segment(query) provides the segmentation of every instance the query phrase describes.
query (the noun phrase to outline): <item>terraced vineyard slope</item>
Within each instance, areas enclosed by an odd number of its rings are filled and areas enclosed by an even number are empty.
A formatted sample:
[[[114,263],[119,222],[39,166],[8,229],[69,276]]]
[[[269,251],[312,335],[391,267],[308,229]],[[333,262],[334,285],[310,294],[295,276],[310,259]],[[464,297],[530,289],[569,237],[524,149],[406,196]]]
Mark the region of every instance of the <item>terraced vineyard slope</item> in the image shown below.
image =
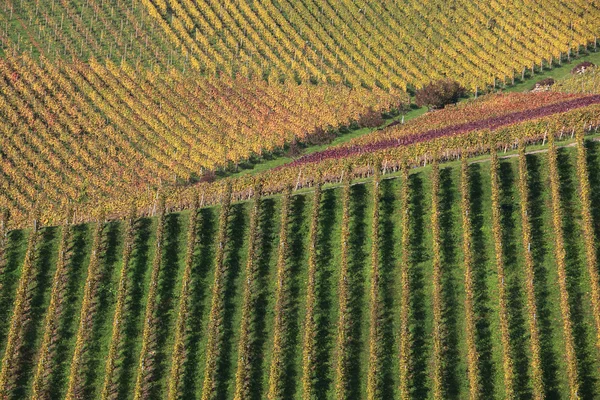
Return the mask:
[[[200,398],[267,397],[303,398],[308,392],[323,398],[345,393],[362,398],[446,398],[567,397],[574,394],[591,400],[599,395],[598,277],[597,259],[600,212],[600,145],[580,136],[571,146],[553,142],[542,153],[526,149],[506,157],[443,163],[352,182],[272,197],[260,195],[261,186],[256,186],[254,200],[230,203],[227,196],[222,206],[164,213],[157,218],[140,218],[127,221],[14,230],[3,236],[1,290],[4,317],[0,325],[3,398],[27,398],[37,392],[56,399],[70,393],[99,398]],[[52,368],[36,372],[36,360],[41,353]],[[169,379],[176,367],[177,381]]]
[[[452,77],[473,90],[502,84],[535,69],[540,69],[580,52],[580,46],[597,46],[600,12],[597,2],[580,0],[563,1],[559,0],[523,2],[514,0],[498,0],[487,2],[460,0],[449,2],[441,0],[393,2],[381,0],[364,2],[346,0],[321,2],[313,0],[288,1],[142,0],[123,0],[111,2],[101,0],[69,1],[44,0],[30,1],[6,0],[0,9],[1,39],[4,53],[28,52],[50,58],[108,59],[142,64],[150,68],[176,66],[179,70],[193,69],[209,75],[219,74],[266,77],[271,82],[286,80],[347,83],[353,86],[415,88],[441,77]]]
[[[61,210],[70,202],[105,209],[159,186],[196,183],[205,173],[269,154],[282,148],[287,143],[321,141],[331,136],[330,129],[346,126],[366,114],[379,114],[407,102],[409,97],[399,92],[323,85],[269,84],[263,80],[225,77],[221,79],[194,78],[173,70],[168,75],[137,70],[125,64],[119,67],[109,62],[105,65],[95,62],[54,63],[47,61],[41,65],[26,56],[17,58],[7,57],[0,60],[0,203],[11,209],[15,220],[27,215],[37,202],[43,203],[44,211]]]
[[[600,399],[600,86],[599,71],[600,4],[598,0],[319,0],[4,0],[0,2],[0,400],[124,400],[453,399]]]

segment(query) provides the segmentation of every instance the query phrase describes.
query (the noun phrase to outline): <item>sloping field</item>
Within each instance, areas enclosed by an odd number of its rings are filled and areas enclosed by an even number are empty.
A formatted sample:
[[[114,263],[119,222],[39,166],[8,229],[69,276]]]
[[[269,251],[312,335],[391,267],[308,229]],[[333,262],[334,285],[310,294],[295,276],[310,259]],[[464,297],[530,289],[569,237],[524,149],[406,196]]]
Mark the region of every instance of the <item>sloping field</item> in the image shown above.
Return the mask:
[[[149,114],[143,102],[132,102],[124,91],[121,106],[114,107],[115,95],[107,89],[105,101],[94,92],[89,107],[75,101],[77,95],[69,91],[71,104],[78,113],[78,125],[71,125],[63,120],[56,121],[53,109],[43,109],[43,101],[37,101],[33,111],[25,106],[17,113],[9,102],[4,109],[19,123],[19,116],[32,111],[27,125],[18,124],[16,132],[7,120],[5,127],[3,155],[4,177],[0,182],[5,189],[0,197],[13,216],[14,226],[23,226],[33,209],[38,208],[44,223],[61,223],[68,207],[75,207],[77,220],[81,222],[108,215],[112,218],[123,217],[134,202],[141,213],[154,214],[157,188],[170,193],[168,204],[171,208],[190,208],[197,190],[204,192],[204,204],[219,204],[223,185],[207,183],[187,185],[181,183],[198,180],[203,167],[203,155],[249,150],[249,138],[264,132],[263,139],[255,142],[258,148],[279,137],[257,125],[255,135],[239,135],[236,129],[220,138],[208,134],[204,143],[193,128],[178,131],[158,109],[158,115]],[[319,179],[332,183],[343,178],[346,169],[351,166],[356,176],[369,175],[374,164],[381,163],[386,170],[397,170],[404,162],[417,167],[439,154],[445,159],[453,159],[463,153],[474,154],[488,151],[492,145],[514,148],[519,141],[532,143],[545,141],[549,131],[560,137],[597,131],[600,124],[598,95],[548,93],[491,95],[439,111],[408,122],[364,135],[342,145],[301,157],[288,165],[259,174],[267,193],[280,193],[288,186],[299,188],[313,185]],[[391,94],[366,92],[362,89],[347,89],[354,96],[346,98],[348,107],[342,110],[334,103],[335,93],[319,92],[325,86],[317,86],[312,89],[323,97],[302,105],[306,108],[313,107],[312,118],[333,121],[333,114],[342,119],[361,102],[395,101]],[[251,175],[226,179],[233,185],[234,199],[247,199],[251,196],[254,179]],[[305,131],[301,113],[295,113],[296,107],[280,110],[309,139],[320,130]],[[32,100],[38,98],[20,81],[13,86],[7,86],[7,96],[18,105],[17,96],[19,90],[30,95]],[[181,124],[192,123],[187,117],[196,110],[181,104],[169,110],[181,114]],[[108,122],[95,113],[96,107],[107,107],[111,112]],[[269,106],[265,104],[262,117],[275,123],[282,122],[277,118],[271,119]],[[84,75],[77,75],[75,79],[60,82],[88,84]],[[47,104],[53,104],[51,93],[36,85],[41,94],[48,94]],[[237,127],[248,122],[247,114],[240,114]],[[47,121],[53,121],[51,129],[41,129]],[[237,143],[222,143],[235,137],[240,138]],[[325,113],[325,104],[330,104],[331,116]],[[101,124],[102,130],[95,132],[93,123]],[[289,101],[299,101],[300,96],[290,97]],[[292,130],[293,125],[278,125]],[[224,100],[229,89],[224,87]],[[116,86],[117,80],[111,75],[111,79]],[[47,141],[52,147],[44,146]]]
[[[423,398],[437,393],[442,398],[495,398],[543,396],[560,399],[576,394],[589,400],[600,395],[597,244],[600,222],[600,148],[597,142],[578,139],[577,145],[559,148],[552,142],[549,151],[497,160],[465,163],[455,162],[419,168],[397,174],[325,188],[230,204],[228,196],[219,207],[164,214],[159,201],[157,217],[102,223],[10,231],[3,239],[0,276],[0,351],[3,357],[0,388],[4,398],[147,398],[306,398],[310,392],[316,397]]]
[[[0,203],[8,206],[16,217],[42,203],[51,208],[62,209],[68,203],[109,205],[122,194],[134,196],[162,185],[174,185],[198,181],[204,172],[270,153],[293,141],[322,140],[330,127],[346,126],[368,112],[377,113],[394,108],[407,101],[407,95],[382,90],[352,89],[342,85],[270,85],[261,80],[191,78],[175,71],[166,75],[95,63],[45,63],[41,66],[27,57],[19,58],[6,57],[0,60]]]
[[[532,94],[525,94],[502,96],[491,96],[489,101],[485,101],[480,104],[476,102],[467,104],[463,107],[447,108],[430,116],[411,121],[405,126],[394,129],[385,129],[379,132],[359,137],[345,145],[328,149],[299,158],[291,164],[293,166],[335,158],[345,158],[356,154],[373,153],[377,151],[392,148],[409,146],[420,143],[427,143],[435,139],[462,135],[469,132],[480,131],[497,131],[507,127],[511,128],[518,124],[530,121],[541,120],[548,116],[557,115],[582,108],[600,104],[600,95],[580,96],[559,96],[553,92],[547,96]],[[501,106],[506,103],[506,107]]]
[[[572,59],[575,54],[597,48],[599,8],[595,2],[577,1],[528,2],[500,1],[477,3],[470,1],[393,2],[307,1],[296,2],[131,0],[7,0],[0,5],[0,164],[0,206],[10,208],[16,221],[24,221],[37,206],[46,222],[61,219],[68,204],[75,203],[82,220],[102,214],[124,216],[133,197],[145,211],[153,204],[156,188],[163,186],[181,193],[189,183],[212,179],[212,173],[270,156],[298,143],[321,143],[367,116],[400,109],[409,102],[408,91],[440,78],[454,78],[477,94]],[[550,97],[530,104],[512,97],[503,103],[506,110],[535,107],[554,101]],[[298,187],[315,178],[294,170]],[[474,113],[470,118],[481,119],[487,116]]]
[[[543,93],[493,93],[518,88],[550,68],[557,80],[570,73],[568,63],[581,54],[596,63],[600,20],[600,3],[587,0],[395,1],[383,0],[3,0],[0,9],[0,400],[299,399],[600,399],[600,92],[597,68],[562,80]],[[471,98],[429,114],[411,104],[415,91],[441,78],[459,81]],[[244,175],[232,172],[267,159],[280,164]]]
[[[587,93],[591,94],[600,92],[600,67],[589,68],[584,74],[578,74],[562,80],[558,82],[551,90],[566,93]]]
[[[464,0],[449,2],[441,0],[396,2],[384,1],[304,1],[127,0],[112,2],[101,0],[70,1],[46,0],[27,1],[7,0],[0,8],[0,21],[4,52],[42,54],[49,58],[108,59],[117,62],[124,60],[153,68],[157,66],[193,69],[212,75],[223,71],[226,75],[261,76],[272,82],[283,80],[348,83],[353,86],[384,87],[419,87],[433,80],[445,77],[455,78],[470,89],[491,87],[520,76],[528,70],[538,69],[579,52],[580,46],[595,45],[600,32],[598,22],[600,8],[595,1],[532,1],[498,0],[487,2]]]

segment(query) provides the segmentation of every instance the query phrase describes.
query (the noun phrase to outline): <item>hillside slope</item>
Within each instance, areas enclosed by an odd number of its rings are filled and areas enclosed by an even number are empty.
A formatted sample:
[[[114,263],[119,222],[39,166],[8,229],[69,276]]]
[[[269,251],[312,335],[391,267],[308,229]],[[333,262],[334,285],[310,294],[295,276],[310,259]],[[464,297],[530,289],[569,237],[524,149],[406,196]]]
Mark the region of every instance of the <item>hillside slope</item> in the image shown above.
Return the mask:
[[[176,71],[166,74],[138,71],[126,65],[118,67],[109,62],[107,66],[95,62],[53,63],[47,61],[41,66],[28,57],[0,59],[0,203],[10,208],[17,218],[20,213],[27,213],[38,204],[62,210],[67,203],[109,205],[124,193],[131,197],[160,186],[197,182],[204,173],[269,153],[295,141],[325,140],[329,128],[345,126],[369,113],[381,113],[408,101],[405,94],[360,88],[353,89],[340,85],[268,85],[265,81],[240,78],[208,79],[188,76]]]
[[[4,0],[0,6],[0,400],[43,399],[203,399],[433,399],[600,398],[600,82],[597,68],[562,80],[543,93],[497,93],[550,67],[557,78],[569,73],[567,63],[582,53],[597,61],[600,9],[598,0],[388,1],[336,0]],[[459,81],[473,96],[430,113],[410,105],[415,90],[442,77]],[[240,164],[274,159],[283,153],[294,160],[250,174],[233,174]],[[424,115],[404,121],[404,112]],[[345,132],[344,143],[329,144]]]
[[[29,52],[49,58],[110,59],[114,62],[126,61],[152,68],[174,66],[181,70],[194,69],[212,76],[221,71],[228,75],[261,76],[272,82],[286,80],[347,83],[353,86],[415,88],[444,76],[458,80],[470,89],[491,87],[520,76],[528,70],[538,69],[579,52],[580,46],[595,45],[600,32],[597,21],[600,16],[600,6],[595,1],[531,1],[499,0],[475,3],[469,0],[423,2],[415,0],[405,2],[373,1],[249,1],[131,0],[112,2],[99,0],[73,1],[38,0],[34,2],[7,0],[0,9],[1,38],[5,53]]]
[[[545,2],[497,1],[476,4],[469,0],[420,2],[358,1],[256,1],[92,0],[6,0],[0,7],[0,164],[0,207],[9,207],[16,221],[25,221],[37,206],[47,222],[59,220],[69,204],[76,203],[81,220],[102,214],[124,216],[133,198],[145,211],[151,207],[157,187],[187,193],[184,185],[213,178],[213,172],[236,169],[239,163],[252,162],[298,144],[327,142],[338,130],[367,125],[364,120],[381,121],[377,114],[405,108],[412,90],[443,76],[455,79],[478,94],[572,59],[574,55],[597,48],[599,6],[595,1]]]
[[[584,399],[600,395],[597,305],[598,268],[589,258],[598,252],[600,217],[600,149],[597,141],[585,141],[586,154],[581,145],[567,147],[498,160],[498,164],[475,159],[463,170],[459,161],[402,173],[326,188],[236,203],[190,211],[162,214],[158,204],[158,217],[106,223],[9,231],[0,259],[0,354],[4,355],[0,387],[9,398],[27,398],[36,389],[40,397],[57,398],[71,390],[88,398],[165,398],[233,398],[237,392],[253,398],[275,397],[303,398],[309,390],[317,397],[332,398],[344,394],[364,398],[376,392],[395,399],[407,390],[415,399],[439,393],[443,398],[465,398],[471,394],[491,398],[544,396],[563,398],[576,391]],[[51,326],[51,344],[44,365],[38,358]],[[73,355],[79,339],[85,338],[84,352]],[[580,195],[587,179],[591,185],[586,196]],[[8,342],[13,354],[8,364]]]

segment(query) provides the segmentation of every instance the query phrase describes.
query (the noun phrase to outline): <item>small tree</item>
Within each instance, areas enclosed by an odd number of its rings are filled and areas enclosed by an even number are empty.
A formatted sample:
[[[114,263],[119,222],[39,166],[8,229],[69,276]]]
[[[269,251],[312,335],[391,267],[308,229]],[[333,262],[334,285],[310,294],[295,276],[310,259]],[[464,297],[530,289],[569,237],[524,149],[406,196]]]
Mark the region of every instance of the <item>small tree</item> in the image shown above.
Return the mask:
[[[416,97],[415,102],[419,107],[426,106],[430,109],[438,109],[442,108],[448,104],[456,103],[460,98],[466,96],[466,89],[457,82],[450,79],[445,79],[431,83],[416,91]]]
[[[375,111],[371,106],[367,111],[359,117],[358,121],[359,127],[366,127],[370,128],[377,127],[381,125],[385,122],[380,112]]]
[[[216,179],[216,173],[212,170],[205,169],[207,170],[203,170],[199,179],[199,182],[203,182],[210,183],[215,181]]]
[[[305,139],[308,144],[315,145],[328,144],[335,138],[336,134],[331,127],[326,128],[320,127],[315,127],[314,131]],[[301,149],[297,145],[296,141],[294,140],[296,154],[289,153],[293,156],[300,154]],[[292,150],[293,145],[290,145],[290,153]]]

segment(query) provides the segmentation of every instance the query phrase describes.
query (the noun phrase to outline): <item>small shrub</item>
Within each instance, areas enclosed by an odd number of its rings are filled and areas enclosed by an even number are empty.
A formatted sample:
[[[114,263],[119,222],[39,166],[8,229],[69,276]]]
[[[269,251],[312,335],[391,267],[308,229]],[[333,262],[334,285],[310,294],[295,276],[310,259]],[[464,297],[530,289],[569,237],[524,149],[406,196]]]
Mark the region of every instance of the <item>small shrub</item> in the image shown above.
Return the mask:
[[[397,120],[396,120],[392,122],[385,127],[388,128],[396,126],[401,124],[401,122]]]
[[[367,112],[360,116],[358,123],[359,126],[365,128],[363,127],[370,128],[377,127],[383,124],[384,120],[381,114],[373,109],[374,108],[370,108]]]
[[[588,61],[584,61],[576,66],[571,70],[571,74],[581,74],[586,72],[586,70],[595,66],[596,65]]]
[[[537,84],[541,86],[550,86],[554,84],[555,82],[556,81],[552,78],[548,78],[540,80]]]
[[[539,91],[548,90],[549,87],[555,84],[555,80],[552,78],[546,78],[539,81],[533,86],[532,91]]]
[[[291,142],[287,143],[284,147],[284,154],[288,157],[296,157],[300,155],[302,151],[301,145],[300,144],[295,137]]]
[[[201,175],[199,179],[199,182],[203,182],[210,183],[215,181],[216,179],[216,175],[214,171],[210,170],[204,170]]]
[[[449,79],[444,79],[431,83],[416,91],[416,97],[415,102],[419,107],[426,106],[430,109],[439,109],[449,104],[455,103],[462,97],[466,96],[466,89],[457,82]]]
[[[323,127],[317,127],[312,134],[307,137],[307,142],[312,145],[316,145],[327,144],[331,142],[336,136],[336,134],[334,130],[330,128],[325,130]]]

